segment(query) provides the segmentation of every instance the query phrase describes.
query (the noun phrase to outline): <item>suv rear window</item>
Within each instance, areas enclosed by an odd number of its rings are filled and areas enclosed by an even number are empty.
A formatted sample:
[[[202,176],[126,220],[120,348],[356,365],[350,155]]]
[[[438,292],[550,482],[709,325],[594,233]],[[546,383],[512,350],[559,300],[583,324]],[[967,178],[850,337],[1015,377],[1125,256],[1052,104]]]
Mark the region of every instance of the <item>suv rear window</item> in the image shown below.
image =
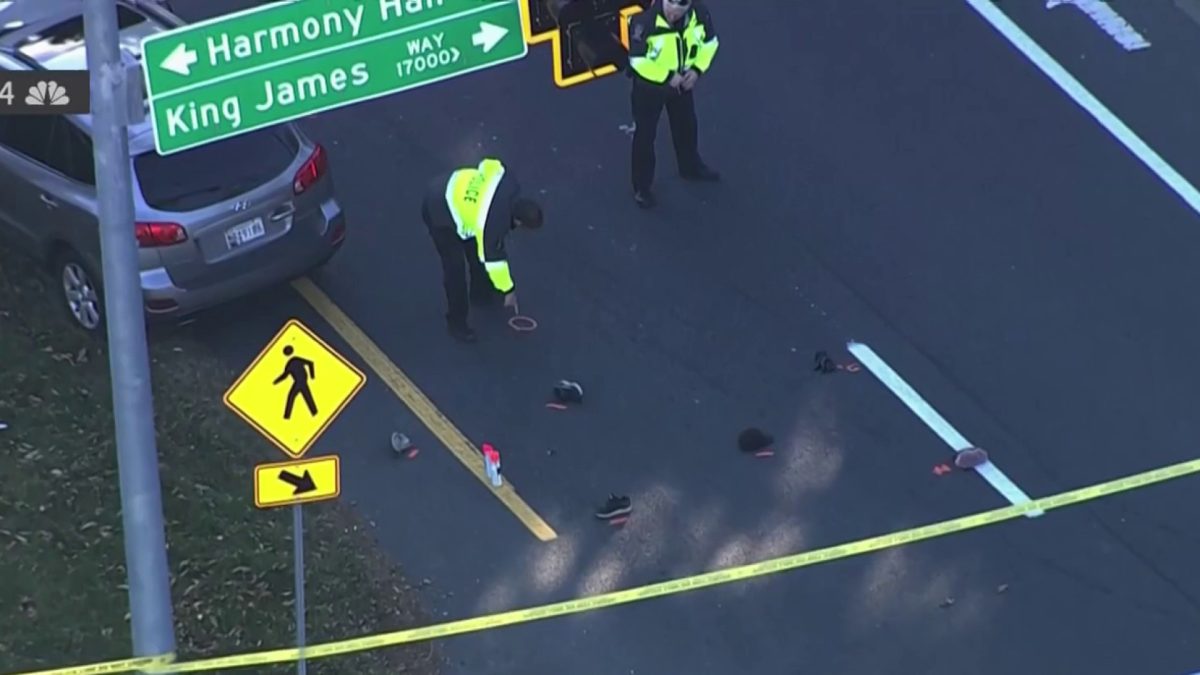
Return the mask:
[[[299,146],[279,129],[252,133],[166,156],[160,155],[153,151],[137,156],[134,160],[134,167],[146,204],[153,208],[168,211],[187,211],[199,209],[234,197],[259,186],[280,175],[294,160]]]
[[[45,70],[69,70],[86,69],[86,54],[84,48],[83,16],[76,16],[68,20],[30,35],[23,40],[17,49],[21,54],[35,61]],[[117,5],[119,38],[124,49],[134,48],[136,53],[143,38],[163,29],[149,22],[145,16],[123,5]]]

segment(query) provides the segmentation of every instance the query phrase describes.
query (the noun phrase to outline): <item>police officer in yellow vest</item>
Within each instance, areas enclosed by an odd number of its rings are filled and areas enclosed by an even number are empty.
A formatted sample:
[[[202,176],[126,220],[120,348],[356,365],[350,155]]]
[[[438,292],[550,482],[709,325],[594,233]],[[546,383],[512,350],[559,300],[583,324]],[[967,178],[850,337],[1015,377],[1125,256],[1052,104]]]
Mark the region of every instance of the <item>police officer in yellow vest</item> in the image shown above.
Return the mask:
[[[658,124],[663,108],[667,111],[679,170],[683,178],[690,180],[719,181],[719,174],[704,164],[698,152],[698,135],[693,90],[700,77],[709,70],[719,45],[710,15],[702,0],[653,0],[648,10],[633,15],[630,19],[629,72],[633,80],[631,99],[635,127],[632,152],[632,178],[635,202],[644,209],[654,206],[655,198],[651,190],[655,167],[654,147]]]
[[[485,159],[476,167],[461,168],[435,178],[427,190],[422,207],[422,217],[428,228],[442,263],[448,310],[446,316],[448,330],[453,337],[464,342],[474,342],[477,336],[467,322],[468,304],[489,305],[503,295],[505,307],[517,309],[515,288],[505,250],[505,241],[509,232],[519,227],[535,229],[542,225],[543,215],[540,206],[534,201],[521,197],[519,184],[498,159]]]

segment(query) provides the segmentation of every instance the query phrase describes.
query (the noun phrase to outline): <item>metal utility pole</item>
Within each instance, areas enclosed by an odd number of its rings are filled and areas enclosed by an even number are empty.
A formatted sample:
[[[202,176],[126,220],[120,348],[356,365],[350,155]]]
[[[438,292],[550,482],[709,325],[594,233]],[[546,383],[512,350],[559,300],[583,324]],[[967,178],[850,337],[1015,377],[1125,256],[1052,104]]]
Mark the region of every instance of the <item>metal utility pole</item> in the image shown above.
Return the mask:
[[[134,656],[159,656],[175,653],[175,638],[156,443],[149,362],[135,227],[127,127],[126,70],[120,54],[115,0],[84,0],[84,26],[90,87],[95,168],[102,258],[104,308],[107,328],[133,646]]]

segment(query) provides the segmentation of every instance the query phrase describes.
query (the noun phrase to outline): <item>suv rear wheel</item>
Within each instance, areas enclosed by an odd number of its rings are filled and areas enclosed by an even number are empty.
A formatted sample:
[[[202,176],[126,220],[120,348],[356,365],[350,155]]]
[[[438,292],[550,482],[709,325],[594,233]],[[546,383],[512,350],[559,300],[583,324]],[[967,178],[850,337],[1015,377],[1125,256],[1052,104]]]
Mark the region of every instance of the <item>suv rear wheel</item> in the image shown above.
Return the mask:
[[[57,256],[54,268],[60,283],[62,301],[70,316],[79,327],[91,333],[103,333],[105,316],[102,291],[99,282],[100,278],[82,258],[74,251],[68,250]]]

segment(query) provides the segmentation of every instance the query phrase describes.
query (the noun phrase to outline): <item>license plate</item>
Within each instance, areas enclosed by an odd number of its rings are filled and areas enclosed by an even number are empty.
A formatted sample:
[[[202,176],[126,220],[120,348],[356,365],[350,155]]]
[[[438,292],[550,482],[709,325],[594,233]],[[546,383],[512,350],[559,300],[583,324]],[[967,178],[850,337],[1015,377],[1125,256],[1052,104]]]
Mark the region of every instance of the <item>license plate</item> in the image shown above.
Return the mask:
[[[224,236],[229,249],[234,249],[265,235],[265,229],[261,217],[254,220],[241,224],[229,229]]]

